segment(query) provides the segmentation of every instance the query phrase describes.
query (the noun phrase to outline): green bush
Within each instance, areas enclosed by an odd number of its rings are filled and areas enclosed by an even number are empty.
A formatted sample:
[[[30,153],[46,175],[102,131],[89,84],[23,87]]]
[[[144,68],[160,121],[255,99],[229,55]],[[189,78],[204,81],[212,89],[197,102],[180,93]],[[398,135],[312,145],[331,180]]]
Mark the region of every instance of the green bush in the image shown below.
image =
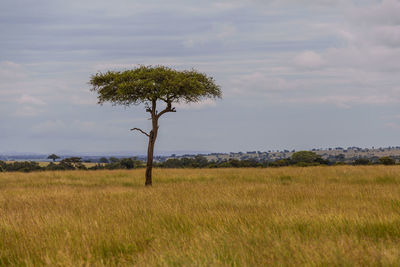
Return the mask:
[[[296,164],[301,162],[304,163],[312,163],[316,161],[319,157],[315,152],[309,151],[299,151],[292,154],[291,161]]]
[[[395,161],[390,157],[387,156],[379,158],[379,162],[384,165],[394,165],[395,163]]]
[[[16,162],[8,163],[9,164],[5,163],[4,167],[3,165],[3,170],[12,172],[17,171],[27,172],[43,170],[42,166],[41,168],[38,162],[28,161],[21,162],[17,161]]]
[[[371,161],[369,159],[365,158],[358,158],[360,159],[356,159],[353,163],[355,165],[370,165],[371,163]]]

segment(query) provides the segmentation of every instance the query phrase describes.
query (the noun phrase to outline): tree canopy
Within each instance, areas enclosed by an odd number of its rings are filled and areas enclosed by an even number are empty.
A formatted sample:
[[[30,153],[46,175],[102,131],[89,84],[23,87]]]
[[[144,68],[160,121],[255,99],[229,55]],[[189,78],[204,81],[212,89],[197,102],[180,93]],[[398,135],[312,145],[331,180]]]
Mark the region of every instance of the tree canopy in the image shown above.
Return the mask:
[[[59,156],[55,154],[52,154],[50,155],[46,158],[51,159],[54,161],[56,161],[54,160],[61,158]]]
[[[200,101],[204,98],[221,98],[221,92],[220,87],[214,83],[214,79],[206,75],[195,70],[189,70],[179,71],[163,66],[141,66],[135,69],[122,71],[110,71],[103,73],[98,73],[91,77],[90,84],[93,86],[91,90],[98,93],[98,103],[110,102],[114,104],[129,106],[148,102],[161,100],[167,103],[190,102],[196,102]]]

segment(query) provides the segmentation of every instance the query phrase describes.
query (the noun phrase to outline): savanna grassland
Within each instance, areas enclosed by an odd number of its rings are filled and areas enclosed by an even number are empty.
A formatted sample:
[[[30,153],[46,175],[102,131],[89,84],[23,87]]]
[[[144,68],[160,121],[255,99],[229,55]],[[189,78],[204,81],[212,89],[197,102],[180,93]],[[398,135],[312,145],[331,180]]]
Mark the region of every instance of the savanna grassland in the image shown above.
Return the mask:
[[[32,173],[0,173],[0,265],[29,266],[45,265],[56,266],[104,265],[141,266],[250,266],[283,265],[400,265],[400,167],[370,166],[361,167],[339,166],[335,167],[296,167],[257,169],[154,169],[154,187],[144,188],[144,170],[38,172]]]

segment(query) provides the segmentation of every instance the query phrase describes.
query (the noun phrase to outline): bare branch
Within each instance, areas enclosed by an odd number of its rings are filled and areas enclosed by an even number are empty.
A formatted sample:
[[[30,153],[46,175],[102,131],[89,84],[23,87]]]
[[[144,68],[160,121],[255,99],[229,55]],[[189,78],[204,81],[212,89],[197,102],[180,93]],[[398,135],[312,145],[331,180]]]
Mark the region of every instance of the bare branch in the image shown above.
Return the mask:
[[[149,103],[145,102],[145,108],[146,112],[147,112],[151,113],[152,111],[151,107],[150,107]]]
[[[176,109],[174,108],[172,108],[172,106],[171,102],[167,102],[167,107],[159,113],[157,114],[157,118],[161,117],[164,114],[168,112],[176,112]]]
[[[132,128],[131,131],[137,130],[138,131],[149,137],[150,137],[150,135],[144,131],[138,128]]]

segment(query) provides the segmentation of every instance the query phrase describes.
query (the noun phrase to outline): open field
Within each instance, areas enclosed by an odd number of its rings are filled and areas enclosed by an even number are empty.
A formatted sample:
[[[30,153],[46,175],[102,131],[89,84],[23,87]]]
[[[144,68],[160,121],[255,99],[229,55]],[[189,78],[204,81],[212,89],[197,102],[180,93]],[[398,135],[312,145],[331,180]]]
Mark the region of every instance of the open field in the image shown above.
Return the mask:
[[[35,173],[0,173],[0,265],[32,266],[43,265],[75,266],[88,264],[98,266],[106,265],[149,266],[165,265],[184,266],[190,265],[203,266],[215,265],[230,266],[299,265],[400,265],[400,167],[368,166],[362,167],[339,166],[333,167],[246,169],[155,169],[154,174],[154,187],[144,188],[144,170],[39,172]]]

